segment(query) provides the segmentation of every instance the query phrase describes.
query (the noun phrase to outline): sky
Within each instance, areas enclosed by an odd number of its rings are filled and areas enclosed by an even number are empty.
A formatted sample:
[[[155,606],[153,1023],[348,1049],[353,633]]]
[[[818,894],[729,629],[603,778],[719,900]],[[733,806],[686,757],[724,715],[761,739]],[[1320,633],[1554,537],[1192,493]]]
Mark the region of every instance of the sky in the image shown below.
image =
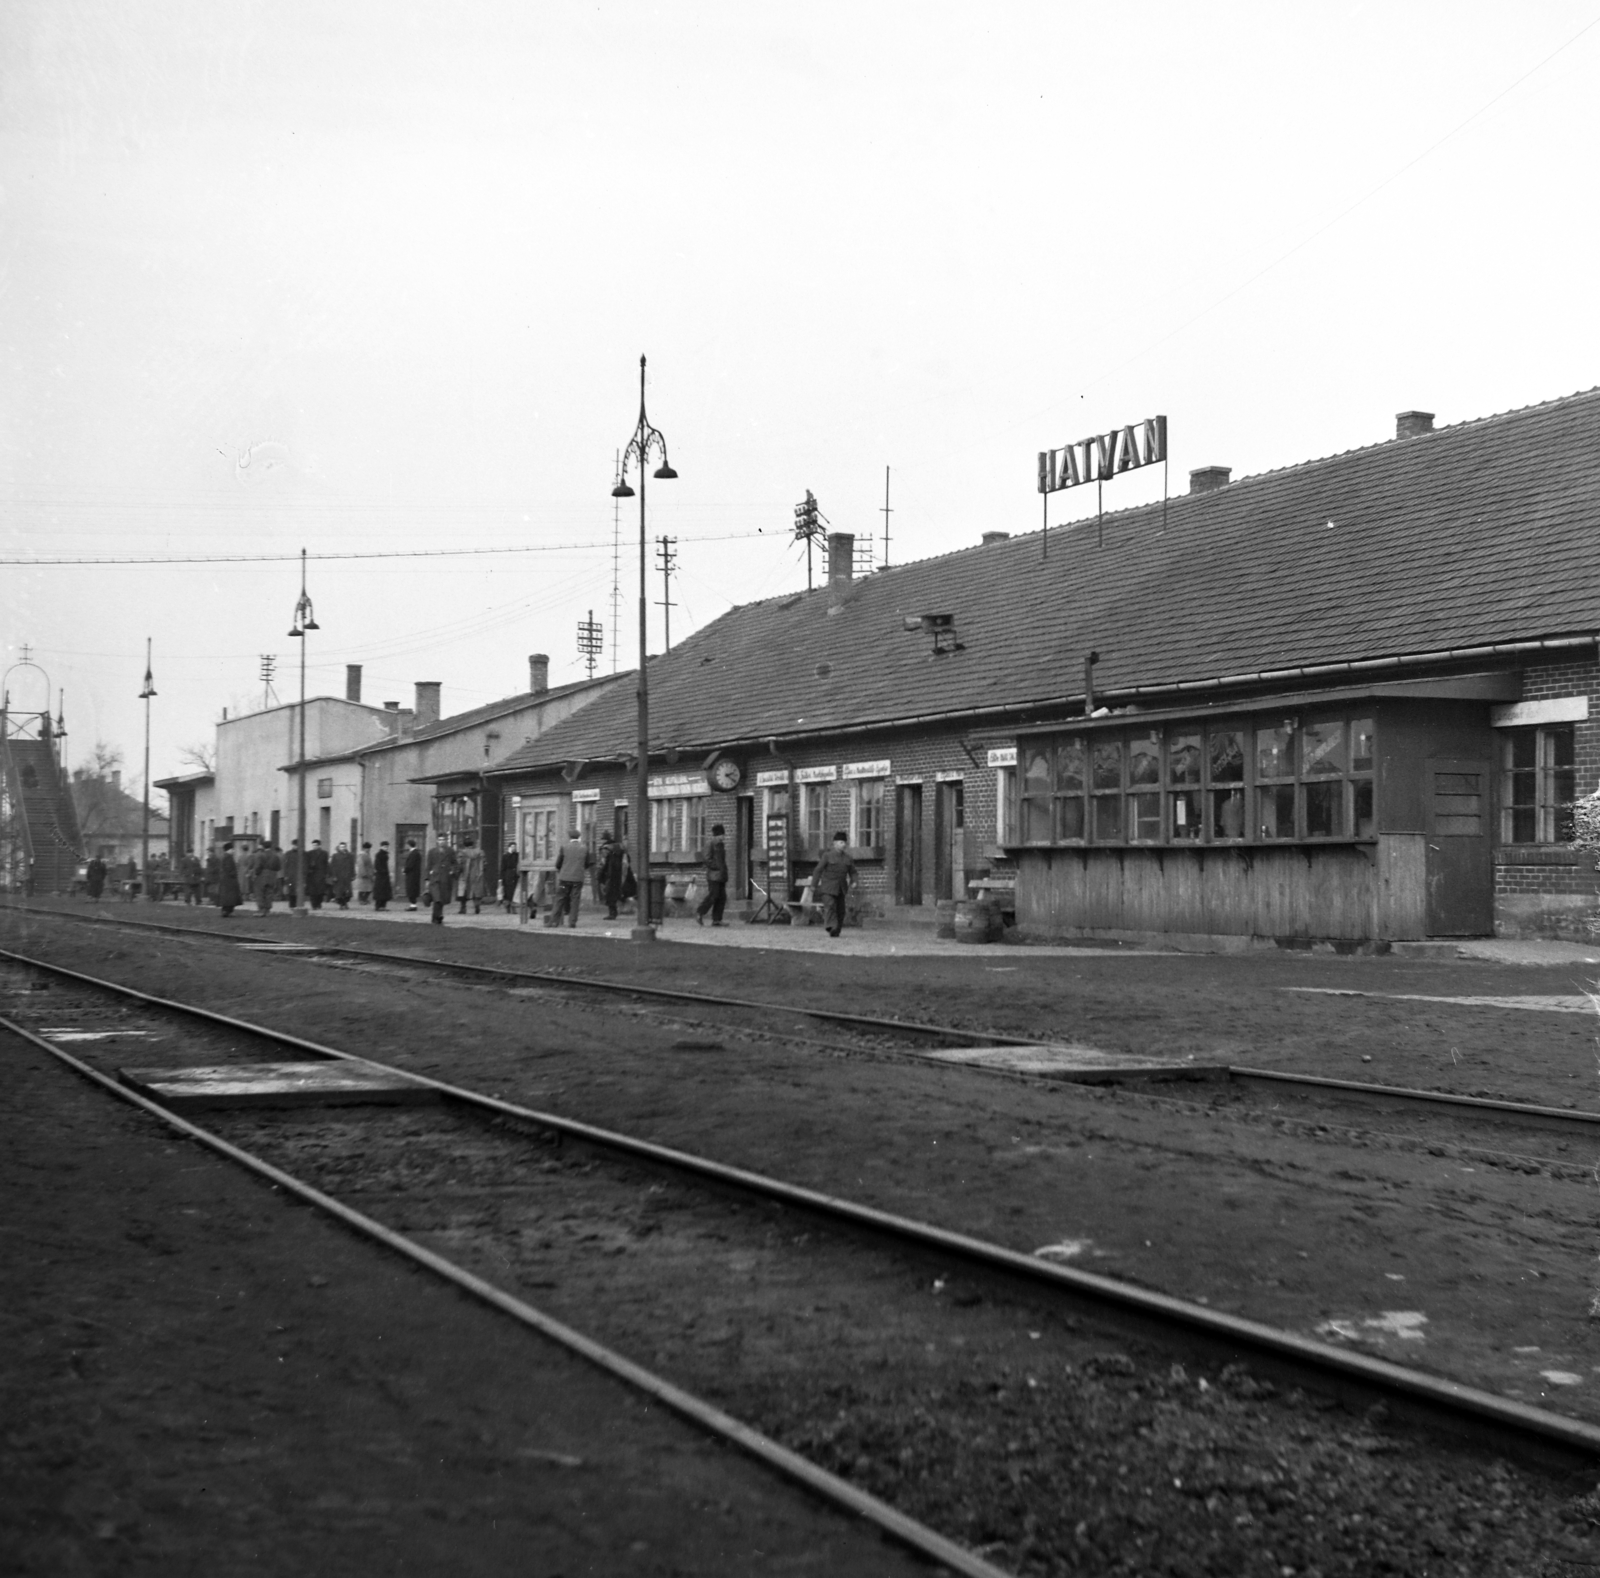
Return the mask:
[[[1420,408],[1451,424],[1600,384],[1594,169],[1600,134],[1600,0],[1350,4],[818,3],[801,6],[394,0],[7,0],[0,31],[0,665],[30,650],[65,706],[72,763],[103,741],[141,767],[145,641],[153,648],[152,777],[182,772],[221,714],[262,704],[261,655],[276,657],[278,699],[298,696],[300,642],[289,638],[304,547],[317,630],[306,645],[308,694],[342,694],[346,663],[364,665],[364,700],[410,703],[414,681],[441,681],[446,714],[525,689],[528,653],[548,652],[553,685],[583,678],[576,627],[591,614],[605,628],[599,673],[637,662],[638,499],[613,503],[614,463],[637,421],[639,356],[648,354],[648,415],[680,477],[648,486],[650,651],[665,641],[654,537],[676,537],[673,642],[739,604],[806,585],[792,509],[811,489],[827,522],[897,564],[1040,527],[1036,452],[1164,413],[1174,493],[1194,466],[1229,464],[1237,477],[1393,437],[1395,412]],[[1160,467],[1107,487],[1107,509],[1161,497]],[[1088,487],[1050,500],[1051,530],[1096,508]],[[13,667],[6,682],[16,707],[39,706],[39,676]],[[45,564],[46,559],[231,559],[210,563]]]

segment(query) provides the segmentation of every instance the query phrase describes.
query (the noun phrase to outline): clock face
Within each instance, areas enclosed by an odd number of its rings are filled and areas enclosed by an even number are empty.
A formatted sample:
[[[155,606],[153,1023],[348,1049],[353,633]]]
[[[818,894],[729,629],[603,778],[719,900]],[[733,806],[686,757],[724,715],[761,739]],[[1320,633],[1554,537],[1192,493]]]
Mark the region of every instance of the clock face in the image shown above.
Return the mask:
[[[716,762],[710,771],[710,781],[713,787],[722,791],[728,791],[737,787],[742,777],[742,772],[737,763],[724,757]]]

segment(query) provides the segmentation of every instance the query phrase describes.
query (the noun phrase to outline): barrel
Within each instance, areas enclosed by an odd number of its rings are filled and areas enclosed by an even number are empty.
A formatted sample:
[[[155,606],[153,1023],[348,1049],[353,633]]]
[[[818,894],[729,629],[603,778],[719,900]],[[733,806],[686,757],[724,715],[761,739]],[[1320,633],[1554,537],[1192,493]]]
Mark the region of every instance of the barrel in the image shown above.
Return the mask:
[[[953,940],[956,935],[955,922],[956,900],[937,900],[936,905],[936,936],[942,939]]]
[[[954,918],[954,935],[957,942],[976,943],[989,943],[995,941],[1003,934],[1003,920],[999,904],[992,898],[957,901]]]

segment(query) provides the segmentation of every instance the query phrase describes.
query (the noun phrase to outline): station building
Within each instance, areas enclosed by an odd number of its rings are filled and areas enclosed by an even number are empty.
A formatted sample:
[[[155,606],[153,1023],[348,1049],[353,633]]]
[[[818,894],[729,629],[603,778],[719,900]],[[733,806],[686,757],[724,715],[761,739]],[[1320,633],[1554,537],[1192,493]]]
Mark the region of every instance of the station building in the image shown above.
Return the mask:
[[[1404,412],[1385,442],[1237,481],[1220,465],[1193,471],[1187,495],[1038,534],[988,533],[976,547],[855,579],[849,536],[835,536],[824,587],[736,609],[649,664],[652,868],[674,874],[695,868],[712,823],[727,827],[734,900],[758,905],[780,875],[789,892],[835,829],[847,830],[869,912],[908,913],[985,888],[1010,893],[1016,923],[1030,936],[1152,938],[1199,947],[1327,943],[1350,948],[1432,936],[1583,936],[1596,902],[1594,868],[1572,847],[1571,808],[1599,779],[1600,390],[1438,430],[1427,412]],[[569,825],[628,833],[636,698],[624,683],[486,772],[531,871],[547,867]],[[787,815],[788,849],[768,849],[768,816]]]

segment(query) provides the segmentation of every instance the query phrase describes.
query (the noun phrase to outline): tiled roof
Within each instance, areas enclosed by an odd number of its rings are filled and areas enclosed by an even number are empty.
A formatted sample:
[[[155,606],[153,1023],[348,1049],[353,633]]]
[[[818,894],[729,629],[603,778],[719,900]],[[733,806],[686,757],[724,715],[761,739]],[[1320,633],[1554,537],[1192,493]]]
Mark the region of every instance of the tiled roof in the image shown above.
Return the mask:
[[[562,698],[577,692],[609,683],[615,676],[582,680],[536,692],[522,693],[442,718],[435,723],[403,733],[399,737],[381,740],[358,748],[346,755],[362,755],[426,741],[457,732],[494,719],[528,706]]]
[[[1098,695],[1260,673],[1593,632],[1600,627],[1600,389],[1554,401],[1241,479],[1215,491],[1171,498],[1164,525],[1161,504],[1106,514],[1101,546],[1094,519],[1050,532],[1046,559],[1037,532],[898,567],[847,585],[739,607],[649,663],[652,750],[855,728],[872,723],[1046,703],[1081,694],[1083,656],[1096,649]],[[505,759],[496,772],[628,751],[634,730],[634,691],[622,685]],[[903,629],[906,616],[951,613],[963,651],[935,657],[929,635]]]

